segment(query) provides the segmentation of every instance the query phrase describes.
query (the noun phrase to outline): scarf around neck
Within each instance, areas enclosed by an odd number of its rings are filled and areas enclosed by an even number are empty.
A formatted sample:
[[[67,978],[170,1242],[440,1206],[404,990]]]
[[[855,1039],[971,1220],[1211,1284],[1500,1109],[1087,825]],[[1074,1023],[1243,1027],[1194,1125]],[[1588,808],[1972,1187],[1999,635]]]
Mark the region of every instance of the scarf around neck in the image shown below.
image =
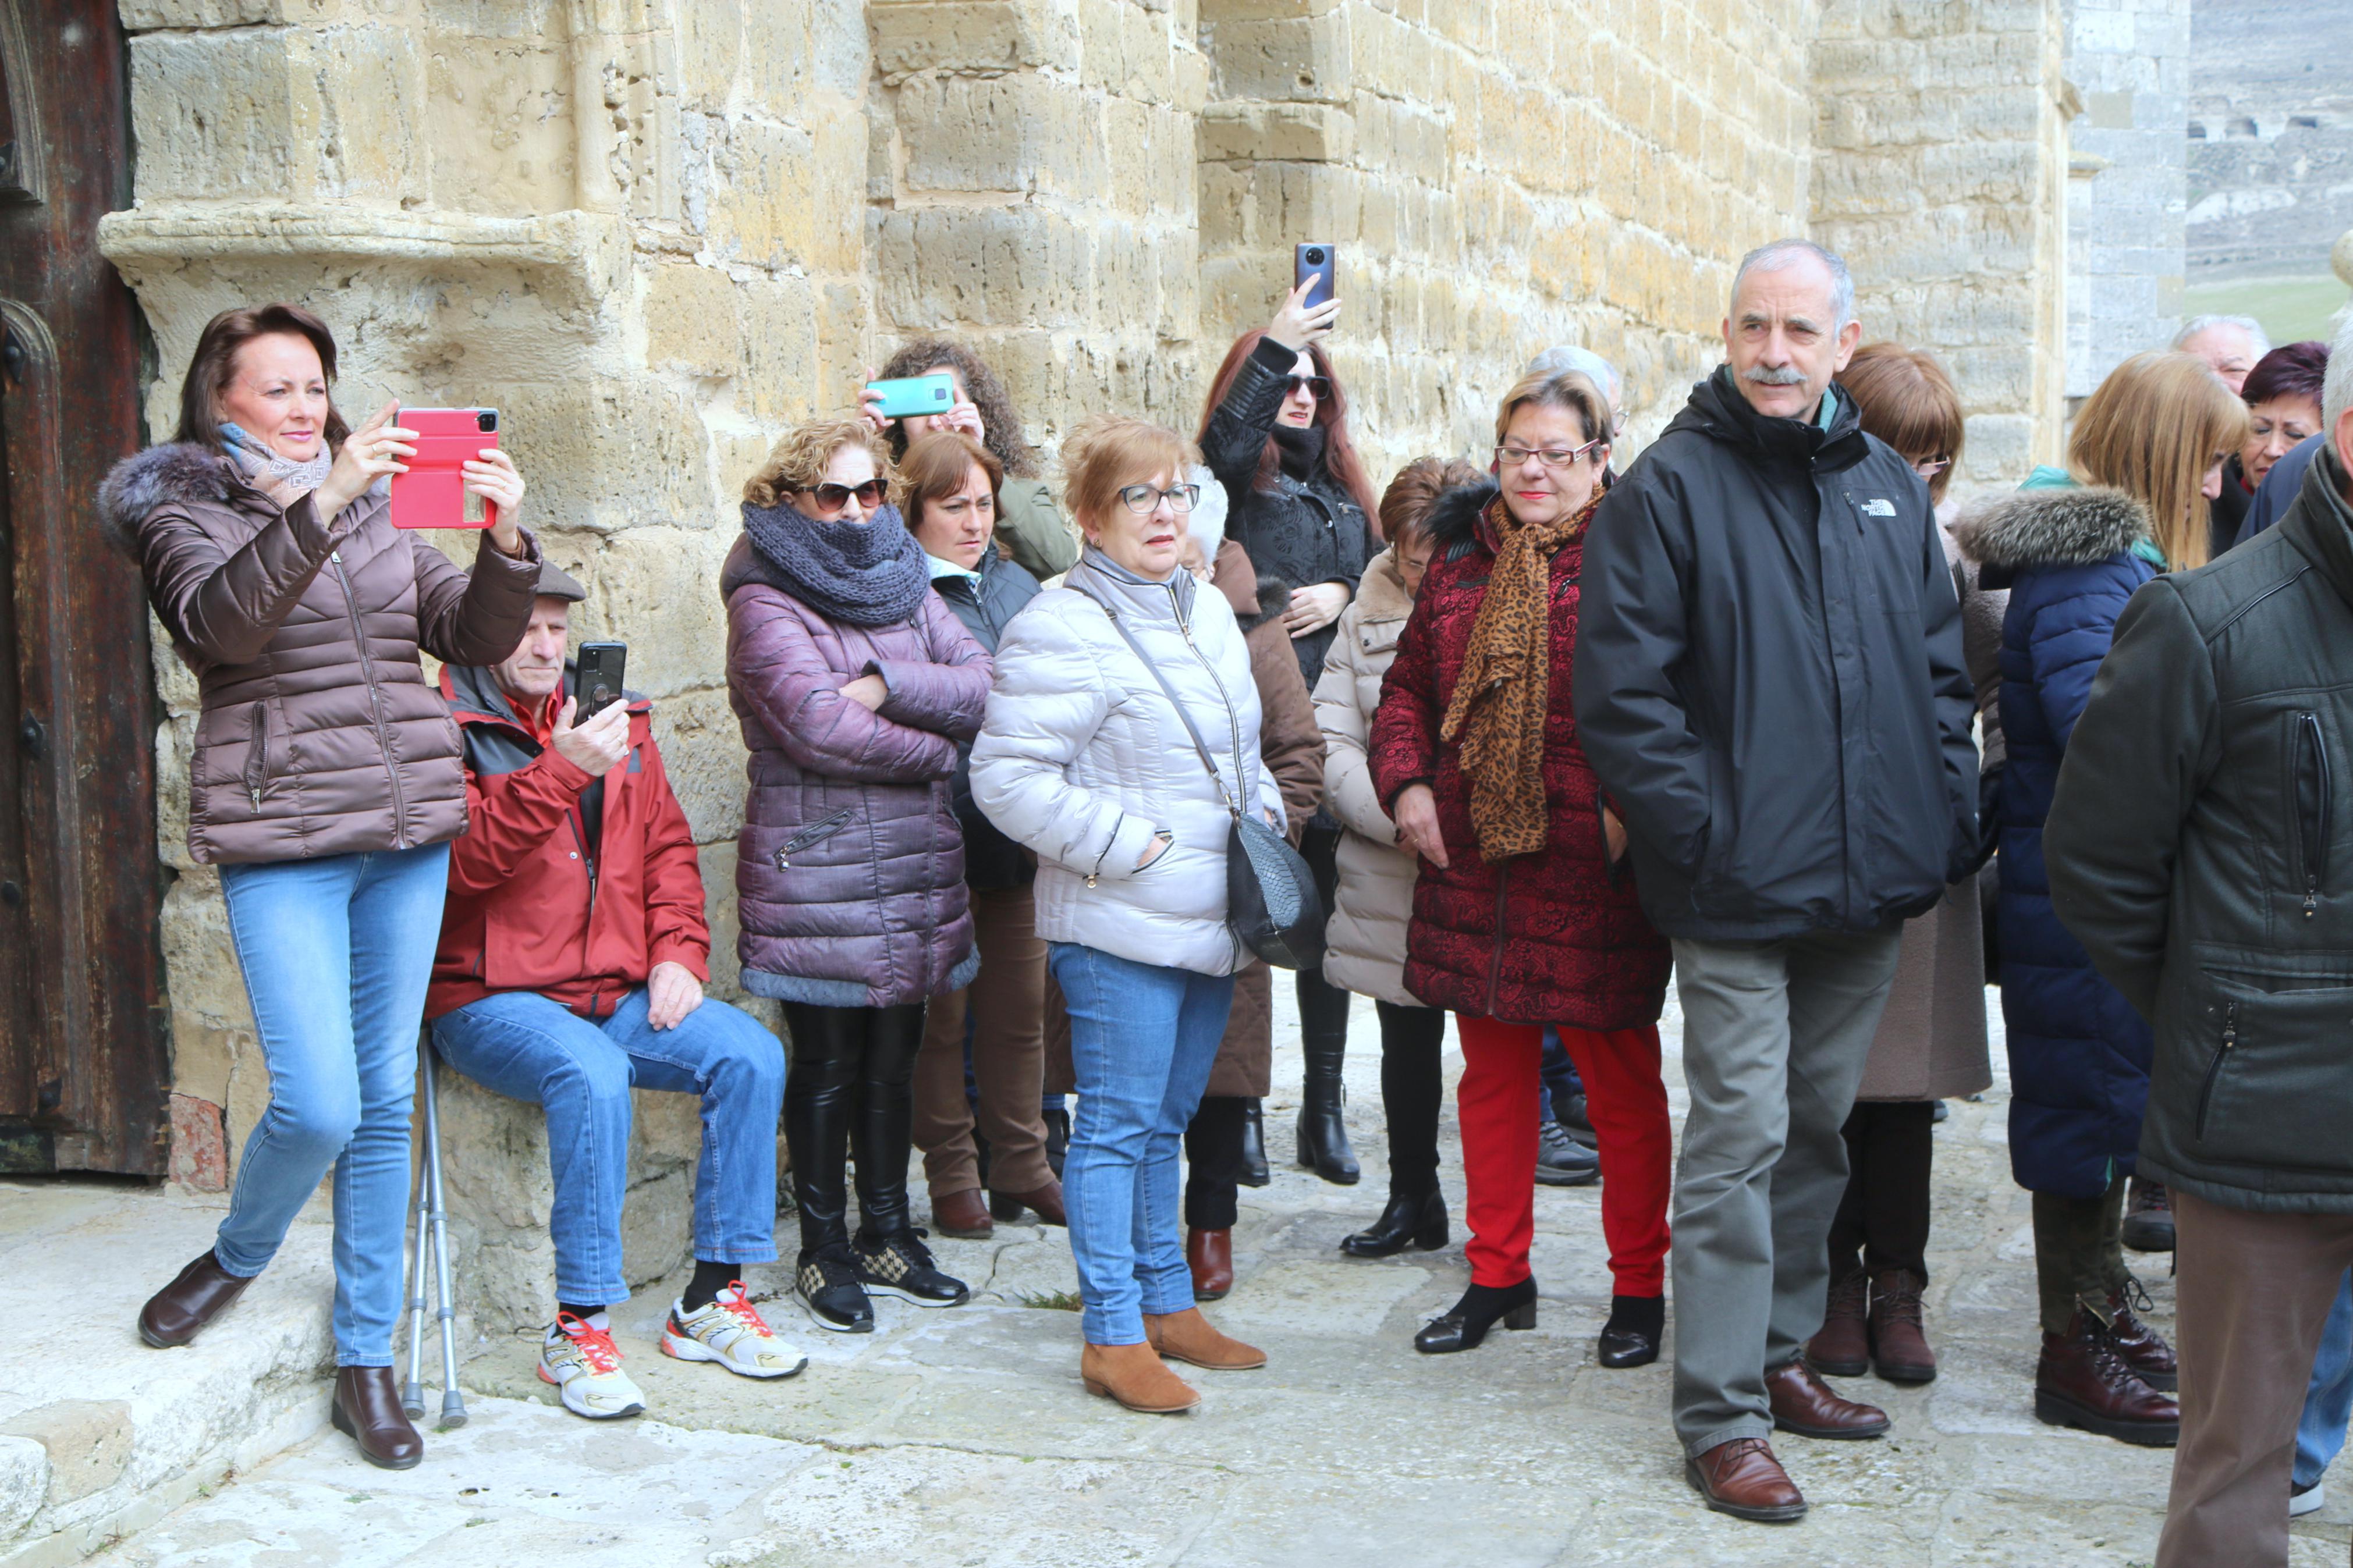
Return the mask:
[[[1303,480],[1312,476],[1321,460],[1325,443],[1324,430],[1319,426],[1299,427],[1278,423],[1272,427],[1271,436],[1277,446],[1281,467],[1292,479]]]
[[[764,510],[746,501],[742,510],[744,530],[757,556],[778,575],[778,584],[828,618],[861,626],[880,626],[905,621],[916,613],[931,588],[926,555],[903,525],[898,510],[886,503],[862,523],[812,519],[786,501]]]
[[[1498,495],[1481,520],[1502,542],[1470,636],[1460,677],[1441,723],[1440,739],[1449,743],[1460,741],[1460,764],[1470,784],[1470,811],[1482,858],[1488,865],[1542,850],[1547,842],[1548,816],[1542,772],[1550,674],[1550,574],[1554,556],[1583,532],[1601,498],[1599,491],[1575,513],[1545,525],[1524,524],[1514,521]]]
[[[283,509],[292,505],[294,501],[320,487],[332,468],[332,456],[324,447],[310,460],[295,460],[275,454],[266,444],[234,423],[223,423],[219,428],[223,449],[248,481]]]

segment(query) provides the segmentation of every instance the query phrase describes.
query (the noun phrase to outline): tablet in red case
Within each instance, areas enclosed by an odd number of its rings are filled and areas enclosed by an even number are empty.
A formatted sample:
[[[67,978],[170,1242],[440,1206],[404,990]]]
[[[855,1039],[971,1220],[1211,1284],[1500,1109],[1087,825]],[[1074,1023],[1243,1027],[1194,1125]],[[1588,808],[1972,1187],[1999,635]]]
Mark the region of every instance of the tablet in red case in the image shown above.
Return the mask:
[[[390,479],[390,521],[402,529],[471,529],[495,527],[499,521],[497,505],[464,490],[462,464],[478,458],[482,448],[499,446],[499,415],[494,408],[402,408],[393,421],[397,426],[417,432],[416,455],[407,461],[408,471]]]

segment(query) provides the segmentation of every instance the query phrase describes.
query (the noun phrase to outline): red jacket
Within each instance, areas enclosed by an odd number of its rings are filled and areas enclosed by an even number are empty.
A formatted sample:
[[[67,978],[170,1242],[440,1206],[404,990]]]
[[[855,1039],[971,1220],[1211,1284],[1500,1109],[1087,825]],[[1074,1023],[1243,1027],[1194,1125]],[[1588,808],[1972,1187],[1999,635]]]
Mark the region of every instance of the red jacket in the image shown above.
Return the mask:
[[[696,847],[650,734],[649,703],[630,701],[630,752],[607,779],[597,781],[539,742],[485,669],[445,666],[440,686],[463,736],[468,827],[451,847],[448,895],[426,1010],[428,1020],[499,991],[534,990],[587,1017],[606,1016],[663,961],[679,962],[707,984],[710,942]]]
[[[1375,786],[1385,808],[1411,783],[1430,784],[1451,866],[1445,870],[1421,859],[1408,931],[1405,984],[1423,1003],[1474,1016],[1607,1032],[1656,1023],[1662,1010],[1672,952],[1641,910],[1631,879],[1610,874],[1601,834],[1599,786],[1577,741],[1570,685],[1584,538],[1570,541],[1552,560],[1551,662],[1543,764],[1549,835],[1544,850],[1490,866],[1479,855],[1458,747],[1438,738],[1496,557],[1484,508],[1500,502],[1492,486],[1464,487],[1441,497],[1428,521],[1436,549],[1384,684],[1372,728],[1369,758]]]

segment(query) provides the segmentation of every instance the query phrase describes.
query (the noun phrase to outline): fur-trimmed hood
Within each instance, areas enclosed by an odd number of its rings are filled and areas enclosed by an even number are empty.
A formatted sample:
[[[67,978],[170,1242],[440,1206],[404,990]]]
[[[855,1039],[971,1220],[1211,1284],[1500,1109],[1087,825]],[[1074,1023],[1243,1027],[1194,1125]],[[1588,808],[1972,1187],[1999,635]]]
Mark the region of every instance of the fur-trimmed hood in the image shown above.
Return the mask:
[[[1441,491],[1434,500],[1422,524],[1432,539],[1437,554],[1452,555],[1458,545],[1479,541],[1479,518],[1501,492],[1498,484],[1491,478],[1473,484],[1457,486]]]
[[[233,463],[226,455],[200,444],[174,442],[154,446],[117,462],[102,482],[97,495],[100,523],[110,544],[134,559],[139,555],[138,534],[142,522],[157,508],[167,503],[198,501],[227,504],[240,483]]]
[[[1951,531],[1965,556],[1980,566],[2006,573],[2036,566],[2087,565],[2103,561],[2151,538],[2146,509],[2124,491],[2107,487],[2080,486],[2019,490],[1957,522]]]

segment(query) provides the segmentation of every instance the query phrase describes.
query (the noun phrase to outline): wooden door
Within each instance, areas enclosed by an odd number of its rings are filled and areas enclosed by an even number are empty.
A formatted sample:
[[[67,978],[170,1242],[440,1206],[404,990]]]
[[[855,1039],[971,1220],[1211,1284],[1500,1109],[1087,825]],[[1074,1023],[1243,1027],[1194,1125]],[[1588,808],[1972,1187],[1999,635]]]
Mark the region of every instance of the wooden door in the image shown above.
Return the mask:
[[[154,851],[154,703],[142,586],[136,567],[107,546],[95,520],[94,492],[111,464],[139,447],[142,339],[132,296],[95,245],[99,216],[130,204],[127,50],[112,0],[0,0],[0,1173],[82,1169],[156,1176],[165,1172],[170,1058],[157,923],[164,872]]]

